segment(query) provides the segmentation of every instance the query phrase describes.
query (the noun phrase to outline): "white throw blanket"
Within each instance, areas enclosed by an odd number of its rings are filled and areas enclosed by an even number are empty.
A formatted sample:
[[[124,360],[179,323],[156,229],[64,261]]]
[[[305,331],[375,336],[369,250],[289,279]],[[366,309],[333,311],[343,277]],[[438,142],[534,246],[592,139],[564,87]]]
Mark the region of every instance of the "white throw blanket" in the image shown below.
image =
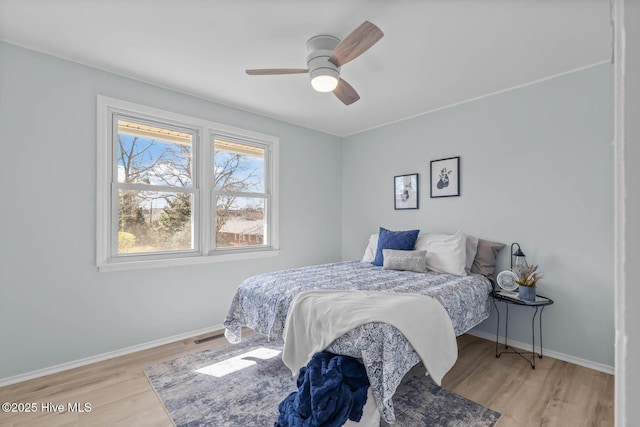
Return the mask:
[[[391,293],[375,291],[353,291],[316,290],[302,292],[294,298],[289,308],[284,330],[284,345],[282,359],[295,377],[301,367],[306,365],[314,354],[325,349],[336,339],[358,326],[372,322],[382,322],[390,324],[402,332],[422,360],[429,374],[436,384],[440,385],[443,377],[454,364],[457,358],[457,344],[451,320],[447,312],[437,300],[425,295]]]

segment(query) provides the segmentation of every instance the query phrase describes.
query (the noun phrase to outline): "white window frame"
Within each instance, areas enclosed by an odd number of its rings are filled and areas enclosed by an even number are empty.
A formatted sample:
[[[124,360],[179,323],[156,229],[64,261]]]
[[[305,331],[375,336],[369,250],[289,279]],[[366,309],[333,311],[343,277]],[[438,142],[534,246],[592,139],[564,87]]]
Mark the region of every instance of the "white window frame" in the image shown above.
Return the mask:
[[[96,263],[100,272],[129,270],[197,264],[274,256],[279,255],[279,201],[278,197],[279,173],[279,138],[202,119],[162,110],[101,95],[97,95],[97,142]],[[193,227],[194,250],[152,254],[132,254],[114,256],[114,237],[117,233],[117,200],[114,201],[112,189],[113,175],[117,165],[117,158],[114,154],[113,139],[115,114],[163,125],[193,130],[195,138],[193,142],[194,166],[193,188],[188,191],[194,194]],[[212,175],[213,161],[213,137],[223,138],[227,137],[265,147],[265,193],[261,195],[266,197],[265,223],[268,235],[266,244],[256,247],[216,248],[214,231],[212,225],[215,218],[214,192]],[[181,191],[179,187],[171,191]]]

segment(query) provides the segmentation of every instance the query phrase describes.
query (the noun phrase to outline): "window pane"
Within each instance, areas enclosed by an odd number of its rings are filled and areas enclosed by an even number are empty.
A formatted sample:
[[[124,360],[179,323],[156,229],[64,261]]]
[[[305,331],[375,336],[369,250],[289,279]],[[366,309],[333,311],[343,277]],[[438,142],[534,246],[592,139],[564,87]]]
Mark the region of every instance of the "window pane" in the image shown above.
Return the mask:
[[[218,196],[216,199],[216,222],[215,226],[216,234],[216,247],[225,247],[259,246],[267,244],[264,240],[265,232],[265,223],[264,219],[265,205],[265,198],[260,198],[238,197]]]
[[[214,189],[222,191],[247,192],[256,192],[261,193],[265,192],[265,149],[261,147],[215,139],[214,144]]]
[[[118,198],[118,254],[137,253],[150,253],[171,251],[190,250],[194,249],[193,240],[193,218],[192,214],[193,198],[192,194],[188,193],[120,190]]]
[[[116,148],[118,152],[118,182],[173,186],[182,187],[190,187],[192,183],[192,134],[135,123],[118,119],[118,140]]]

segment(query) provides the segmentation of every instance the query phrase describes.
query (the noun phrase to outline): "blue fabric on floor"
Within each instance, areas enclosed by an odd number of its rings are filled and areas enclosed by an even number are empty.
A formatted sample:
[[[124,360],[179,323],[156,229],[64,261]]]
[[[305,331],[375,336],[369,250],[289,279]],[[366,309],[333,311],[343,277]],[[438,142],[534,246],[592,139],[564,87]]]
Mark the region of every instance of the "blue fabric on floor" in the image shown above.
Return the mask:
[[[298,391],[292,393],[281,402],[279,406],[280,415],[273,427],[335,427],[342,426],[347,420],[360,421],[367,398],[367,390],[369,386],[369,382],[364,365],[354,358],[326,352],[319,352],[314,355],[306,367],[301,368],[297,381]]]

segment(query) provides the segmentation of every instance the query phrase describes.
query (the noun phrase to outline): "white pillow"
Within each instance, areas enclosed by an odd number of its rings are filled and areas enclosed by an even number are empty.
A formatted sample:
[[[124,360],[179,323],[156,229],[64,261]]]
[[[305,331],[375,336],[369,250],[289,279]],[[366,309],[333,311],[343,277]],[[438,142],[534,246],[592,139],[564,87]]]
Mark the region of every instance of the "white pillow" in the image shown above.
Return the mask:
[[[459,229],[455,234],[451,235],[443,234],[429,234],[421,236],[417,239],[415,250],[427,250],[426,256],[428,269],[436,272],[450,274],[460,276],[467,276],[465,269],[466,265],[466,237]]]
[[[368,244],[362,259],[362,261],[369,262],[373,262],[375,258],[376,253],[378,244],[378,233],[375,233],[370,236]]]
[[[466,235],[466,257],[465,270],[468,275],[475,259],[477,252],[479,239],[473,236]]]

